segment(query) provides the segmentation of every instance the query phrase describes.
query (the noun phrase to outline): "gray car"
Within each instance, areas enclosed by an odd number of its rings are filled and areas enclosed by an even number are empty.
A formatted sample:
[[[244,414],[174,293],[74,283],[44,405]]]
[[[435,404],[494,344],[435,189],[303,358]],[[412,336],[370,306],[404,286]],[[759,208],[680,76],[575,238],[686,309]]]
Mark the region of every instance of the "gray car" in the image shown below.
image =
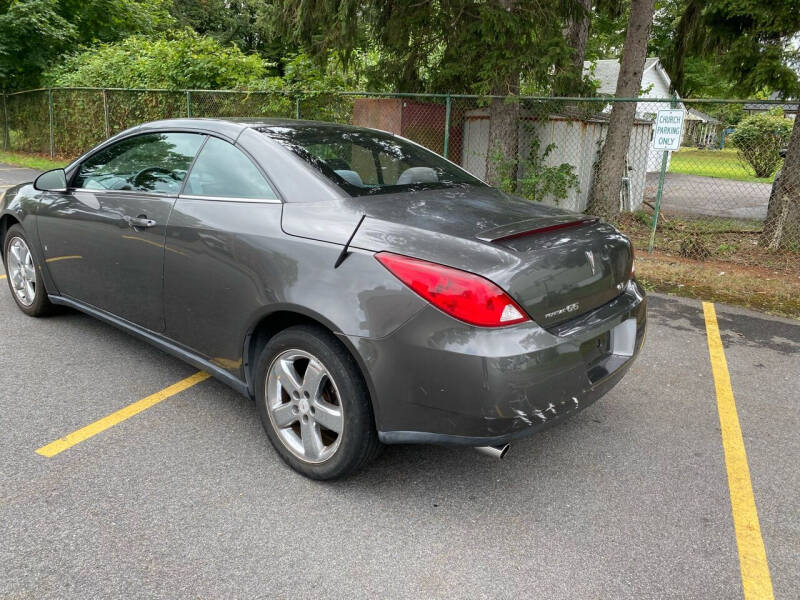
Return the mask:
[[[382,444],[429,443],[473,446],[501,456],[511,440],[538,432],[596,401],[623,377],[643,343],[646,319],[646,297],[634,278],[632,245],[622,233],[597,219],[513,197],[483,183],[454,164],[412,142],[385,132],[325,123],[284,120],[243,121],[179,119],[144,124],[116,135],[67,166],[4,192],[0,234],[10,290],[20,310],[32,316],[45,315],[57,304],[75,308],[123,329],[204,370],[254,400],[270,442],[289,465],[311,478],[330,479],[352,472],[375,456]]]

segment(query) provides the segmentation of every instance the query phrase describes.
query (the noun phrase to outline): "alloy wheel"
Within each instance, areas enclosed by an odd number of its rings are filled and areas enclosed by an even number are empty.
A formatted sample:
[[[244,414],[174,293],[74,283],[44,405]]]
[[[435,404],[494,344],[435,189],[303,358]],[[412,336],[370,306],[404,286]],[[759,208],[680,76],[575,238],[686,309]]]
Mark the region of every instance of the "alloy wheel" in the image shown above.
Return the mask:
[[[329,459],[339,447],[344,428],[343,408],[337,387],[330,373],[318,358],[307,352],[292,348],[279,354],[270,365],[266,382],[266,392],[267,412],[273,427],[284,446],[301,460],[311,463],[320,463]]]
[[[36,271],[31,253],[24,239],[15,236],[9,243],[7,260],[8,276],[17,299],[21,304],[27,307],[32,305],[36,296]]]

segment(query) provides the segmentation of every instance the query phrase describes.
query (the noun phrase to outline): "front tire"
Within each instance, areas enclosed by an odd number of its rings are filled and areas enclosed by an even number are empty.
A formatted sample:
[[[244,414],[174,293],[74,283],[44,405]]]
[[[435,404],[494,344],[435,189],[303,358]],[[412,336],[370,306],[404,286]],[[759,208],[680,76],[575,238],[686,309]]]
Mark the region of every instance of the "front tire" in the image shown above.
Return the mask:
[[[36,262],[23,229],[20,225],[16,224],[8,229],[5,240],[5,246],[3,255],[9,288],[16,303],[22,312],[33,317],[40,317],[51,313],[53,308],[48,298],[42,280],[41,268]]]
[[[343,345],[332,334],[320,327],[302,325],[289,328],[272,337],[259,356],[256,374],[256,403],[262,424],[272,445],[287,464],[300,473],[313,479],[328,480],[345,476],[357,470],[374,458],[380,447],[375,428],[368,391],[355,361]]]

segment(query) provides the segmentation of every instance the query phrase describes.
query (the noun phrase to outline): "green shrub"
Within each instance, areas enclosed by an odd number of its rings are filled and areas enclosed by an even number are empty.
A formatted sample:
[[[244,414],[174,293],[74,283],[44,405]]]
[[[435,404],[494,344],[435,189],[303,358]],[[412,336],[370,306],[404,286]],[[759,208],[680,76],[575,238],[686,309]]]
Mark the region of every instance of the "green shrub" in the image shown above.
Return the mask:
[[[752,168],[756,177],[769,177],[775,173],[781,162],[779,151],[788,144],[793,125],[791,121],[781,116],[767,113],[760,113],[746,118],[741,121],[729,138],[736,148],[740,160],[744,166]]]
[[[504,156],[502,152],[495,149],[490,154],[490,159],[497,167],[500,179],[499,187],[508,193],[516,193],[530,200],[539,201],[550,199],[557,203],[566,198],[570,190],[578,187],[579,180],[575,172],[574,166],[568,163],[562,163],[558,165],[547,165],[548,156],[557,148],[554,143],[548,144],[542,151],[540,142],[533,130],[529,128],[530,141],[527,156],[523,158]]]
[[[234,46],[223,46],[213,38],[200,35],[189,29],[172,32],[157,38],[135,35],[118,42],[96,46],[66,57],[61,64],[49,70],[44,77],[47,85],[58,87],[154,88],[161,89],[241,89],[265,77],[272,66],[255,55],[247,55]]]

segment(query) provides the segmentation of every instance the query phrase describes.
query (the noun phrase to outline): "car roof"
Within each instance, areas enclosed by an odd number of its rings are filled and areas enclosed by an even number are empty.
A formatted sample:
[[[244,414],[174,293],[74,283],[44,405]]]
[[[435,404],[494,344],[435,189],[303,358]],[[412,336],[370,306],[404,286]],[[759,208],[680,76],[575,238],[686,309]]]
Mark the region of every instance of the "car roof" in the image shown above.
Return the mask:
[[[220,134],[235,139],[245,129],[258,129],[274,127],[291,127],[295,128],[312,127],[323,127],[342,130],[354,130],[362,128],[332,122],[303,120],[284,118],[275,118],[244,117],[240,118],[179,118],[154,121],[141,124],[137,129],[141,130],[152,129],[164,129],[183,128],[200,129]]]

